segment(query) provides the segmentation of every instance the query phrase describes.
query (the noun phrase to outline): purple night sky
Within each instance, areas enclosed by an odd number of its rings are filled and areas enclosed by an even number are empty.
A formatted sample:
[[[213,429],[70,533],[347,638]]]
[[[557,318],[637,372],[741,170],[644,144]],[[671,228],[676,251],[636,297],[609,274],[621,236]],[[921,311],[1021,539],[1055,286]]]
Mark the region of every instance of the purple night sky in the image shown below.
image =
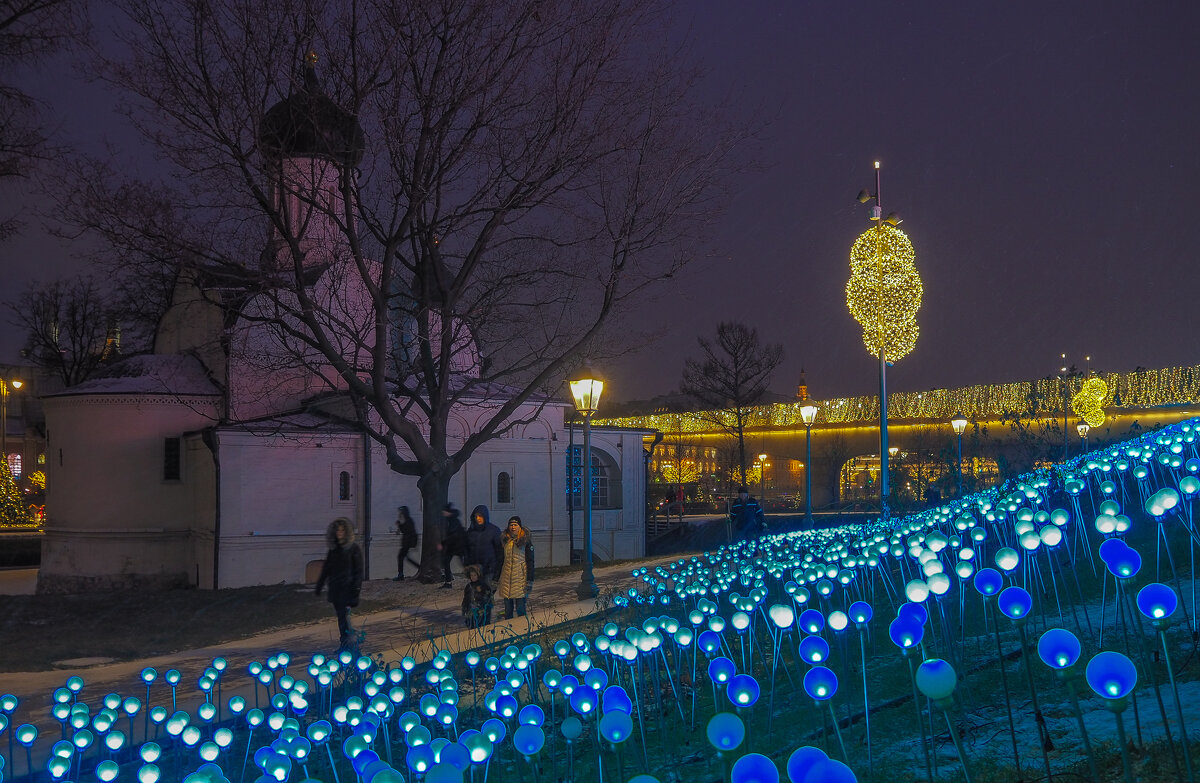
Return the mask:
[[[1038,378],[1058,369],[1060,352],[1102,371],[1197,364],[1200,352],[1185,343],[1197,327],[1194,229],[1200,124],[1200,47],[1195,46],[1200,4],[1176,0],[1155,3],[1018,1],[1004,3],[759,0],[690,0],[677,4],[675,37],[707,68],[703,92],[732,112],[766,122],[754,169],[744,174],[708,250],[668,287],[658,288],[634,321],[658,337],[607,370],[613,400],[646,398],[677,387],[683,360],[720,319],[744,321],[787,352],[772,388],[791,395],[802,365],[816,398],[878,393],[876,366],[845,306],[849,246],[870,223],[854,194],[874,187],[873,160],[882,160],[883,212],[898,211],[914,244],[925,289],[917,348],[889,372],[889,389],[906,391]],[[61,141],[148,159],[111,109],[114,98],[56,61],[21,79],[28,89],[46,101]],[[0,246],[7,300],[31,281],[79,269],[70,246],[49,238],[32,218],[23,235]],[[0,210],[9,215],[31,198],[31,186],[9,183],[0,188]],[[0,362],[14,360],[22,337],[6,324],[0,327]]]

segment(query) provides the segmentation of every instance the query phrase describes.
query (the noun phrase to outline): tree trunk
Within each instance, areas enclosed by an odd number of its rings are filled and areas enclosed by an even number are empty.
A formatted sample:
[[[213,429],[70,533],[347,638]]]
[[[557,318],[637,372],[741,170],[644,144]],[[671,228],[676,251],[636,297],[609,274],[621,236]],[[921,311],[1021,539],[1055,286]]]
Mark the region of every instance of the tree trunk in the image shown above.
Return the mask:
[[[417,482],[422,498],[422,529],[420,566],[417,576],[418,581],[426,584],[441,581],[443,577],[441,544],[443,535],[442,510],[447,503],[449,486],[451,475],[431,472],[421,477]]]

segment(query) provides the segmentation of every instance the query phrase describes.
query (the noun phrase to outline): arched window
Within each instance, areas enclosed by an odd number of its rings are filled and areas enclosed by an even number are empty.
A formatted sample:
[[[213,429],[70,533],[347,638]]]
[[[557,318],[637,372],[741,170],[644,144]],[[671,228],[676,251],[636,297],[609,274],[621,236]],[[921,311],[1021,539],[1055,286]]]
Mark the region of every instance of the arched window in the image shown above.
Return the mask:
[[[622,505],[621,473],[619,466],[613,457],[602,449],[592,446],[591,451],[591,484],[592,508],[596,510],[605,509],[620,509]],[[584,479],[582,446],[575,446],[567,450],[567,461],[568,491],[573,508],[582,509],[584,505],[582,491]]]
[[[506,471],[500,471],[496,477],[496,504],[512,504],[512,478],[510,473]]]

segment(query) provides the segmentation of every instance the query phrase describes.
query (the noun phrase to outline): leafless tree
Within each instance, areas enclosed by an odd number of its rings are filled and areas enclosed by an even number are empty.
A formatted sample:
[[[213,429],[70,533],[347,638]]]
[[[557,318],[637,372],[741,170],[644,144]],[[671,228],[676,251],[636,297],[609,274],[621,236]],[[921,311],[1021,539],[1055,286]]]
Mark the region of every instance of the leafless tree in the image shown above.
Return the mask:
[[[782,345],[761,343],[757,330],[738,322],[720,322],[715,341],[703,337],[697,338],[702,356],[685,360],[681,389],[711,409],[700,414],[723,428],[737,439],[737,475],[741,483],[745,483],[747,463],[744,432],[753,406],[762,399],[768,389],[772,373],[783,359]]]
[[[143,231],[114,197],[138,189],[130,181],[101,182],[76,213],[87,227],[103,226],[153,264],[192,262],[243,287],[239,316],[259,329],[250,353],[270,361],[273,379],[296,373],[351,400],[353,416],[383,449],[392,470],[417,477],[424,505],[424,579],[436,571],[437,521],[451,478],[480,446],[531,419],[586,352],[595,360],[611,349],[598,339],[617,314],[646,288],[678,271],[720,205],[721,185],[739,136],[693,100],[694,75],[675,50],[662,50],[661,15],[653,0],[362,0],[352,3],[305,0],[122,0],[128,21],[123,60],[106,62],[101,73],[128,96],[131,116],[171,167],[154,191],[169,199],[181,229]],[[310,146],[303,172],[281,159],[299,143]],[[293,127],[283,129],[267,112],[285,98]],[[302,139],[294,135],[296,120],[319,132]],[[318,194],[308,185],[318,180],[331,186]]]
[[[28,67],[56,50],[78,33],[82,0],[0,0],[0,179],[26,176],[34,163],[49,153],[39,104],[33,97],[10,81],[12,72],[21,67]],[[12,234],[20,227],[17,217],[0,217],[0,241]]]
[[[32,284],[19,299],[7,305],[11,323],[26,333],[25,356],[35,364],[48,370],[68,388],[88,379],[110,355],[106,355],[106,340],[115,324],[112,308],[99,285],[90,278],[83,277]],[[111,352],[115,346],[107,346]]]

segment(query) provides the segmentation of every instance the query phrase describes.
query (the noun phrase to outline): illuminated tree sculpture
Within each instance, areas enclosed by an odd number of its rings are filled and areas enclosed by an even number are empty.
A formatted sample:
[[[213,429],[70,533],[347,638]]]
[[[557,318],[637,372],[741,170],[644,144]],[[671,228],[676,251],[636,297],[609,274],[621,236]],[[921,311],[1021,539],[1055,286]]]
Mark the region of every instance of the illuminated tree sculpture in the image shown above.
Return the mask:
[[[1081,390],[1071,397],[1071,407],[1075,414],[1085,421],[1091,427],[1099,427],[1105,422],[1106,416],[1103,407],[1109,400],[1108,386],[1101,378],[1093,377],[1083,382]]]
[[[865,232],[855,241],[850,254],[851,276],[846,287],[848,308],[852,316],[863,328],[863,339],[866,347],[873,356],[885,355],[887,361],[897,361],[912,351],[920,334],[915,315],[922,302],[923,286],[915,265],[915,253],[911,242],[903,231],[884,221],[879,221],[875,226]]]
[[[847,284],[847,303],[851,314],[863,328],[865,346],[878,359],[880,383],[880,498],[882,519],[888,518],[888,451],[886,369],[889,364],[905,356],[914,349],[919,332],[915,319],[923,294],[923,287],[915,266],[915,252],[907,236],[896,227],[901,220],[893,213],[883,220],[880,199],[880,164],[876,161],[876,192],[872,194],[864,190],[858,197],[861,204],[875,198],[875,203],[870,209],[870,218],[876,224],[857,239],[851,249],[851,277]]]

